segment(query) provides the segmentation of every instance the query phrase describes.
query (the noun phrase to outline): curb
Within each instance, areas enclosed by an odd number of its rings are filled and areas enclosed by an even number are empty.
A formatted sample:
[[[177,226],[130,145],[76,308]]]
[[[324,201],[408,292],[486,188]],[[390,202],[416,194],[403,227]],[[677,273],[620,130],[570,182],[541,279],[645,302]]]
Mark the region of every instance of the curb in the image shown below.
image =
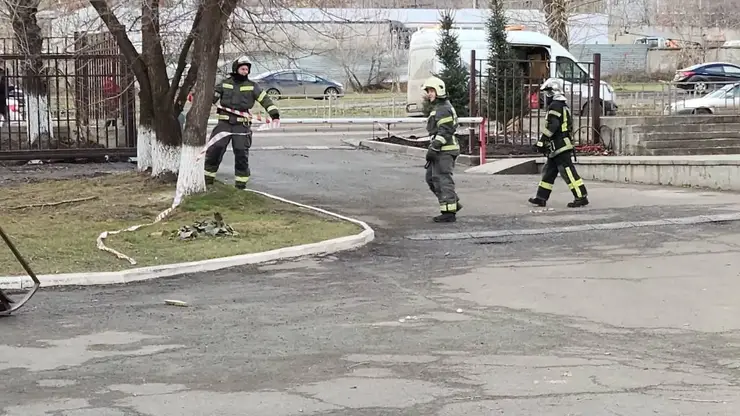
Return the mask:
[[[275,200],[327,215],[359,225],[364,231],[354,235],[341,237],[320,242],[276,249],[265,252],[248,254],[190,262],[137,268],[114,272],[69,273],[52,275],[38,275],[42,287],[69,286],[82,286],[122,284],[184,274],[212,271],[238,266],[256,264],[307,256],[325,255],[359,248],[373,241],[375,237],[374,230],[365,222],[315,207],[288,200],[268,193],[253,190],[249,191]],[[33,281],[27,276],[0,277],[0,289],[7,290],[14,290],[25,289],[32,286]]]
[[[374,140],[362,140],[358,142],[358,147],[380,152],[405,155],[424,159],[426,156],[427,149],[382,142]],[[457,159],[455,163],[467,166],[478,166],[480,163],[480,157],[478,156],[465,155],[461,154]]]

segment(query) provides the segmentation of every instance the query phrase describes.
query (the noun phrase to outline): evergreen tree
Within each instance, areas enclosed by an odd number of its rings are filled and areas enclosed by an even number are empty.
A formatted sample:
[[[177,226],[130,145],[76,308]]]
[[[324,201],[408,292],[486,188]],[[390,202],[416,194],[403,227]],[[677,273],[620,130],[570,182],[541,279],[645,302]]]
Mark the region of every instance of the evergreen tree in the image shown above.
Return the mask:
[[[520,116],[529,108],[524,96],[524,75],[521,68],[521,64],[507,40],[506,26],[507,21],[503,4],[503,0],[490,0],[490,14],[486,25],[489,50],[488,54],[486,95],[484,99],[487,110],[487,117],[493,119],[506,126],[510,120]]]
[[[440,40],[435,50],[436,55],[443,68],[436,76],[444,81],[447,91],[447,96],[452,105],[456,110],[459,117],[467,117],[469,113],[469,97],[468,93],[469,87],[469,72],[463,63],[460,56],[461,50],[457,35],[452,33],[452,28],[454,24],[454,15],[452,11],[448,10],[442,12],[440,20],[441,28]]]

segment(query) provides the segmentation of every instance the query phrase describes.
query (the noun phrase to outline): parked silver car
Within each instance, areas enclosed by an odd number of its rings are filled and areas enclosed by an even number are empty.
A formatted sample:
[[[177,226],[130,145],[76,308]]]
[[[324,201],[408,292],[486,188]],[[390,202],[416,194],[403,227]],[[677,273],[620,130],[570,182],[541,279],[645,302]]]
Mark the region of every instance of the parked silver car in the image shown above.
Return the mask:
[[[740,81],[723,87],[702,97],[685,100],[680,100],[667,106],[663,113],[667,115],[702,114],[740,114]]]
[[[274,99],[287,98],[297,98],[301,97],[318,99],[343,97],[345,93],[343,85],[336,81],[302,70],[279,70],[262,73],[250,78],[254,81]]]

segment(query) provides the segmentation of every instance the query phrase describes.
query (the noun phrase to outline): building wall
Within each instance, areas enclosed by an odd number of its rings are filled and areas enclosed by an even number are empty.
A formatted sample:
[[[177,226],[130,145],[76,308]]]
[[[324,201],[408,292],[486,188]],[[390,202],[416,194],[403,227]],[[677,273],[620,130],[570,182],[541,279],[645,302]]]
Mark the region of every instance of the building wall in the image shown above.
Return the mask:
[[[570,50],[572,54],[582,62],[593,62],[593,55],[597,53],[601,54],[601,72],[602,76],[633,73],[641,73],[645,70],[648,59],[648,47],[645,45],[620,45],[608,44],[600,45],[573,45]]]

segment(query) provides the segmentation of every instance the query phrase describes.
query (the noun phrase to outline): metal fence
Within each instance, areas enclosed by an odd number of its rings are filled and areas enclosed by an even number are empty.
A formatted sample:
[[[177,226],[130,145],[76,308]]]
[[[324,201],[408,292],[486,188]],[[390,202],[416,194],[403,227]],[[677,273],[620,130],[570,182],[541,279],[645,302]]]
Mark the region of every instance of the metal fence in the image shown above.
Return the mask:
[[[471,115],[484,117],[487,121],[488,136],[485,141],[489,147],[520,147],[526,150],[536,143],[542,132],[547,112],[543,96],[539,92],[540,85],[549,75],[548,63],[528,60],[498,60],[476,59],[474,50],[471,56],[471,74],[470,99]],[[611,112],[601,99],[603,87],[600,89],[600,73],[599,56],[595,55],[595,61],[574,63],[571,67],[558,67],[558,74],[564,82],[566,98],[572,113],[571,127],[572,139],[577,146],[599,143],[600,116]],[[470,153],[475,152],[475,144],[471,143]],[[599,103],[596,107],[591,103]]]
[[[740,115],[740,83],[736,81],[704,81],[700,82],[669,82],[650,84],[635,84],[626,89],[617,92],[620,104],[619,111],[619,116],[670,116],[693,115]]]
[[[136,154],[135,96],[134,77],[109,34],[75,34],[74,39],[54,38],[45,39],[41,53],[36,55],[18,49],[16,42],[5,39],[0,44],[3,48],[0,54],[2,77],[0,87],[3,121],[0,131],[0,160],[67,159],[107,156],[132,156]]]

